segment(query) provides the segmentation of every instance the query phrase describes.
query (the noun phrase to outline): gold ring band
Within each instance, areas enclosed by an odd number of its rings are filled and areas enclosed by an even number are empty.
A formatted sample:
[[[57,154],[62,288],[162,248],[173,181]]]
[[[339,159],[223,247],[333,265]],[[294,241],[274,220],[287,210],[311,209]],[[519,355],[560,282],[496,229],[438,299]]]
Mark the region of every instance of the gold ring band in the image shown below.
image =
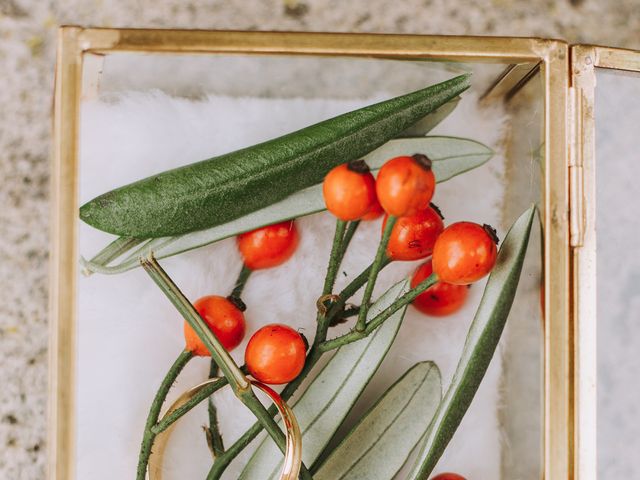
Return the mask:
[[[284,460],[279,479],[284,480],[297,480],[300,471],[302,459],[302,439],[298,423],[292,410],[286,402],[282,400],[279,394],[265,384],[252,380],[251,384],[261,390],[268,396],[277,408],[284,424],[285,430],[286,447]],[[164,431],[157,435],[152,446],[152,451],[148,465],[148,480],[162,480],[162,468],[165,448],[172,431],[175,426],[175,422]],[[162,417],[161,421],[192,398],[204,388],[220,379],[212,378],[191,388],[180,395],[167,410]]]

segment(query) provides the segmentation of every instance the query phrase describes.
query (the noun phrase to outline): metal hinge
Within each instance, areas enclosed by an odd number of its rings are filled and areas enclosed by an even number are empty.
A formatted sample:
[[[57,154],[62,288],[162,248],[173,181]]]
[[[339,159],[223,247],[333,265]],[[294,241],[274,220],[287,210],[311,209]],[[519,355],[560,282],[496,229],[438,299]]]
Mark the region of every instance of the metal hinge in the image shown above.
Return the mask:
[[[568,120],[569,124],[567,130],[569,137],[569,160],[568,169],[569,191],[569,222],[570,244],[571,248],[583,246],[585,230],[584,181],[583,158],[583,138],[582,113],[583,89],[572,85],[569,89],[569,111]]]

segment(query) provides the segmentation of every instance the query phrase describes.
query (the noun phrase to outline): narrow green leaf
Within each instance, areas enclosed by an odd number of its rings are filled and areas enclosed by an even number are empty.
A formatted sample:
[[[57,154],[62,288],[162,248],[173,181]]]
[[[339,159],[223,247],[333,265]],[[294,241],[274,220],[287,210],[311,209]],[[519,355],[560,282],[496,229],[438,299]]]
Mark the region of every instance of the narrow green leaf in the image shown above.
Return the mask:
[[[302,432],[303,460],[306,465],[311,465],[325,447],[347,415],[383,360],[395,338],[404,316],[405,309],[401,309],[378,329],[367,338],[340,348],[305,391],[293,408]],[[282,455],[270,439],[265,439],[257,449],[241,474],[240,479],[265,480],[276,479],[282,460]],[[408,290],[408,281],[404,280],[392,286],[372,307],[369,315],[372,318]]]
[[[437,366],[432,362],[423,362],[414,366],[398,380],[360,421],[330,455],[313,476],[315,480],[389,480],[398,472],[420,440],[425,434],[441,399],[441,377]]]
[[[434,111],[417,122],[399,135],[397,138],[417,137],[426,135],[449,115],[457,106],[460,100],[460,97],[456,97]]]
[[[114,234],[136,238],[159,237],[182,234],[224,224],[265,206],[273,204],[300,190],[321,182],[328,171],[339,164],[360,158],[396,136],[427,115],[459,95],[470,86],[469,75],[462,75],[441,83],[350,112],[268,141],[223,155],[164,172],[116,189],[99,196],[81,207],[80,216],[82,220],[98,229]]]
[[[120,273],[138,267],[138,257],[153,250],[157,258],[164,258],[197,248],[262,226],[323,211],[325,207],[322,195],[322,185],[318,184],[295,193],[279,202],[219,226],[178,236],[151,239],[117,264],[110,266],[84,260],[83,264],[88,271],[109,274]],[[391,140],[364,157],[374,173],[390,158],[403,154],[423,153],[433,160],[433,168],[437,182],[442,182],[486,163],[495,154],[490,148],[476,141],[461,138],[441,136],[426,137]]]
[[[512,226],[506,237],[498,255],[497,263],[488,280],[480,304],[470,328],[461,357],[452,380],[438,409],[409,478],[413,480],[420,480],[428,478],[455,432],[472,401],[493,356],[505,324],[514,299],[524,261],[536,207],[531,206]]]

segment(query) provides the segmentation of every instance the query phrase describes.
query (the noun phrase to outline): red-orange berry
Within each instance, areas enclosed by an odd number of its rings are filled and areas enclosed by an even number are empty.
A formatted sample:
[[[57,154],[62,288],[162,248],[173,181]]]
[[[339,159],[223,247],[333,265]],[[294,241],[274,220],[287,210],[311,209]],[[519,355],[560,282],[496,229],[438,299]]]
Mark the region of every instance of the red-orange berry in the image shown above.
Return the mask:
[[[204,321],[220,342],[227,350],[231,350],[239,345],[244,338],[245,330],[244,305],[237,299],[231,299],[215,295],[209,295],[201,298],[195,302],[194,306]],[[184,335],[187,349],[197,356],[211,356],[209,351],[189,324],[185,320],[184,325]]]
[[[458,285],[464,285],[472,283],[487,275],[495,265],[497,254],[497,238],[493,229],[487,225],[482,226],[471,222],[459,222],[451,225],[444,230],[438,238],[434,247],[432,259],[433,270],[441,281]]]
[[[378,199],[382,207],[387,213],[398,217],[414,215],[428,206],[434,194],[436,180],[431,167],[431,162],[425,155],[418,154],[411,156],[402,156],[394,158],[386,162],[379,171],[376,181],[376,190]]]
[[[416,215],[398,218],[392,230],[387,247],[386,253],[389,258],[393,260],[412,261],[428,257],[432,252],[437,239],[444,229],[443,219],[435,208],[429,207],[427,209],[419,211]],[[387,221],[388,215],[383,222],[383,232]]]
[[[339,219],[346,221],[357,220],[367,214],[376,201],[375,192],[375,180],[364,160],[340,165],[332,169],[326,176],[323,183],[323,196],[328,210]]]
[[[459,310],[464,304],[468,295],[468,285],[455,285],[440,281],[430,287],[413,300],[413,305],[421,312],[431,316],[444,316],[452,314]],[[432,268],[431,261],[427,261],[420,266],[415,272],[411,280],[411,288],[415,287],[430,276],[432,273]]]
[[[372,221],[377,219],[385,212],[376,197],[375,202],[367,213],[363,216],[362,216],[361,220],[368,221]]]
[[[279,324],[271,324],[261,328],[251,337],[245,352],[245,363],[252,376],[263,383],[272,384],[285,384],[296,378],[303,369],[306,358],[306,343],[300,334],[295,330],[285,325]]]
[[[444,473],[436,476],[431,479],[434,480],[467,480],[463,477],[457,474],[453,473]]]
[[[263,269],[277,266],[285,262],[292,256],[296,249],[299,241],[299,236],[294,221],[283,222],[263,227],[252,231],[241,234],[237,237],[237,244],[245,265],[252,270]]]

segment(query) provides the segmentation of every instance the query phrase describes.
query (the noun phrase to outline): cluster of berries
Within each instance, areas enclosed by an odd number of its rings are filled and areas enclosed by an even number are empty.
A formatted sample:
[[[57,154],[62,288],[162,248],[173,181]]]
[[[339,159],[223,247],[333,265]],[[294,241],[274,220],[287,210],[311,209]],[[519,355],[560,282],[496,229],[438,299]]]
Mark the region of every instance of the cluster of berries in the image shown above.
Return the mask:
[[[497,254],[495,231],[486,225],[482,226],[471,222],[457,222],[445,228],[440,210],[431,203],[435,190],[436,180],[428,157],[418,155],[394,157],[383,165],[376,180],[363,160],[339,165],[328,173],[323,184],[323,195],[328,210],[342,221],[373,220],[385,214],[382,230],[391,216],[396,218],[386,249],[387,258],[392,261],[413,261],[432,257],[416,269],[410,284],[414,287],[435,272],[439,281],[414,300],[414,306],[426,314],[438,316],[451,314],[461,308],[466,298],[468,285],[485,276],[494,266]],[[307,343],[302,335],[287,325],[270,323],[253,334],[245,351],[245,363],[248,370],[257,380],[270,384],[285,384],[296,378],[304,367]],[[300,237],[293,221],[286,221],[242,234],[237,237],[237,244],[246,268],[254,270],[276,267],[292,257]],[[211,295],[200,298],[193,304],[200,315],[224,347],[229,350],[236,348],[244,339],[246,328],[244,313],[245,306],[239,298]],[[208,356],[209,351],[185,321],[184,328],[186,348],[195,355]]]
[[[323,193],[327,209],[342,221],[371,220],[386,212],[382,227],[383,231],[390,216],[396,217],[386,248],[387,259],[394,261],[412,261],[431,258],[418,267],[410,281],[413,288],[435,272],[439,281],[415,299],[413,305],[425,314],[439,316],[451,314],[460,309],[466,301],[468,286],[488,274],[494,266],[497,255],[497,238],[492,227],[469,222],[457,222],[445,228],[441,212],[431,201],[435,191],[436,181],[429,158],[424,155],[418,154],[411,156],[401,156],[390,159],[381,167],[376,180],[363,160],[341,165],[330,171],[323,184]]]
[[[307,343],[301,334],[287,325],[279,324],[270,324],[261,328],[254,333],[248,343],[245,352],[245,363],[252,376],[263,383],[274,384],[288,383],[299,375],[305,364]],[[290,258],[295,251],[300,239],[294,221],[288,221],[264,227],[237,236],[237,245],[244,262],[245,267],[251,270],[265,269],[280,265]],[[199,299],[193,304],[199,314],[223,346],[230,351],[237,347],[243,340],[246,332],[245,305],[238,297],[210,295]],[[184,333],[187,350],[198,356],[210,356],[210,352],[190,326],[184,322]]]

